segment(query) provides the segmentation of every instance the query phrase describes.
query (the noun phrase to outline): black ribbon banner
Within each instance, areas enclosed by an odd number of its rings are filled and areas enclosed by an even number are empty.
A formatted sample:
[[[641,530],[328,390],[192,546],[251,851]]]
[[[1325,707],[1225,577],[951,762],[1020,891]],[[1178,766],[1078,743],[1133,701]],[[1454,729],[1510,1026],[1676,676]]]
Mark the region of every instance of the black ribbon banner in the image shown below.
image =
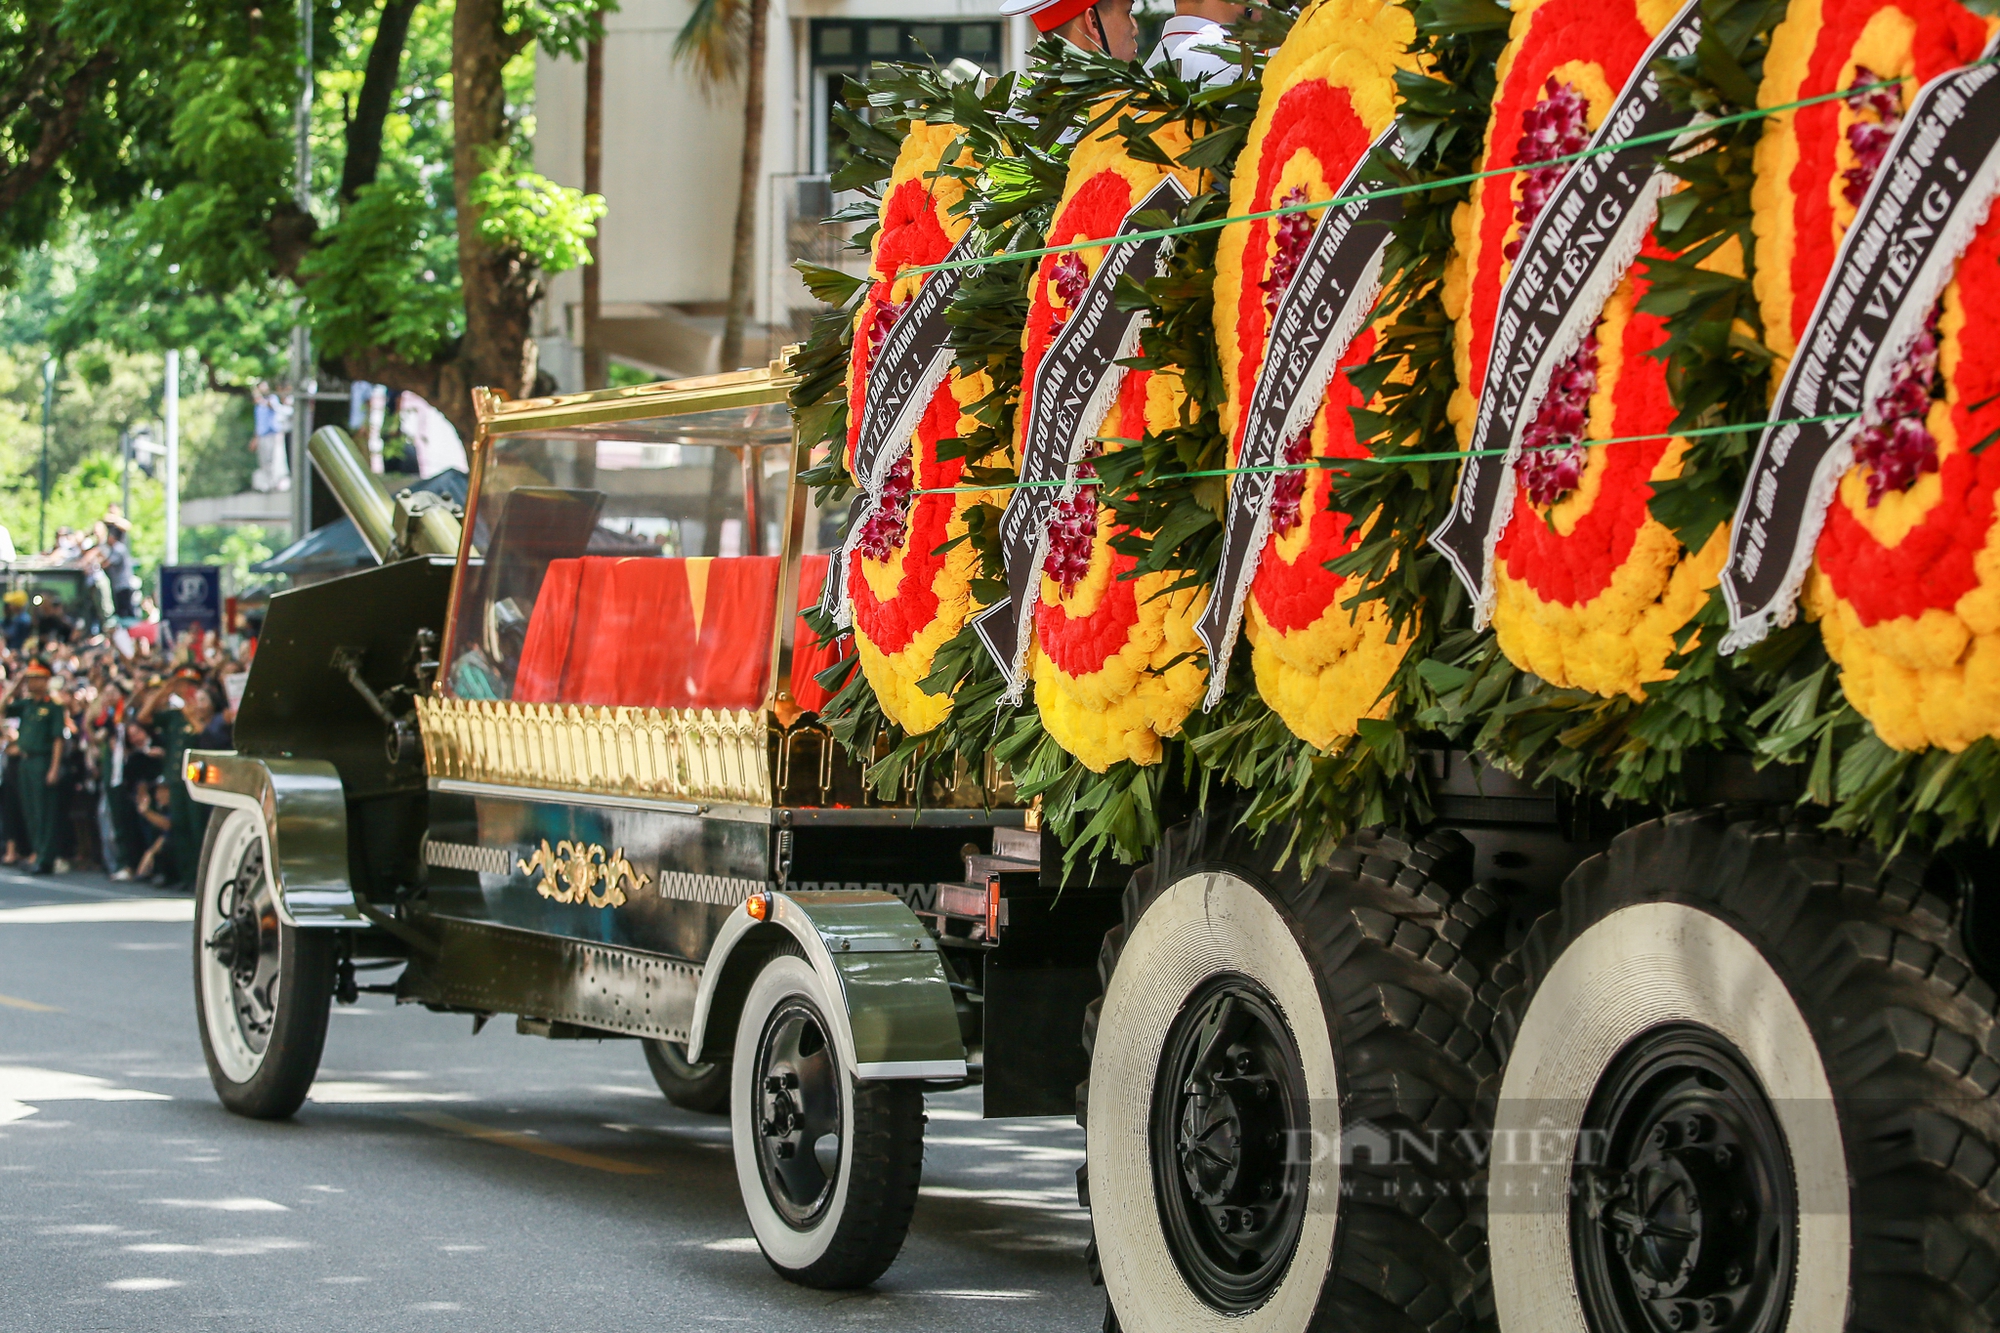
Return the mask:
[[[1036,368],[1019,463],[1019,480],[1027,484],[1014,489],[1000,522],[1000,534],[1008,592],[973,618],[974,630],[1009,682],[1008,700],[1018,702],[1025,688],[1024,666],[1037,583],[1047,550],[1049,521],[1056,501],[1070,488],[1049,484],[1069,476],[1114,401],[1127,370],[1116,362],[1135,353],[1146,318],[1143,312],[1117,310],[1113,298],[1119,278],[1129,273],[1144,278],[1163,273],[1171,244],[1170,238],[1158,237],[1112,246]],[[1154,210],[1176,216],[1191,196],[1178,179],[1167,177],[1127,212],[1117,234],[1145,230],[1137,219]]]
[[[945,311],[968,269],[945,268],[927,274],[909,304],[900,312],[870,365],[852,472],[862,489],[850,518],[848,539],[839,559],[831,561],[821,599],[821,608],[844,626],[848,621],[845,573],[851,546],[880,499],[887,476],[911,439],[938,386],[943,382],[952,361]],[[968,257],[978,248],[970,229],[947,253],[945,264]]]
[[[1882,397],[2000,191],[2000,68],[1990,63],[2000,46],[1990,45],[1981,61],[1940,76],[1923,86],[1893,139],[1845,237],[1782,383],[1771,415],[1787,424],[1765,427],[1732,523],[1730,553],[1720,579],[1731,625],[1720,646],[1725,653],[1759,642],[1777,625],[1789,624],[1828,509],[1849,466],[1863,420],[1817,421],[1813,418],[1863,412]]]
[[[1585,156],[1569,169],[1533,224],[1502,292],[1467,459],[1463,462],[1452,511],[1430,537],[1471,595],[1477,625],[1483,628],[1491,614],[1493,553],[1512,511],[1513,484],[1521,437],[1545,398],[1553,370],[1580,346],[1640,248],[1672,178],[1658,169],[1659,140]],[[1654,61],[1692,53],[1702,32],[1698,0],[1691,0],[1651,43],[1590,141],[1589,149],[1688,127],[1696,115],[1667,103],[1653,69]],[[1482,458],[1478,452],[1499,447],[1505,441],[1506,455]]]
[[[1379,291],[1382,256],[1391,237],[1387,226],[1403,216],[1403,196],[1362,198],[1322,211],[1293,277],[1280,298],[1269,329],[1264,361],[1245,411],[1236,467],[1269,468],[1280,464],[1286,444],[1311,425],[1340,360],[1367,321]],[[1238,474],[1230,486],[1217,584],[1194,627],[1211,658],[1205,708],[1213,708],[1221,697],[1246,598],[1269,533],[1268,513],[1278,474],[1252,471]],[[1352,196],[1371,188],[1360,179],[1374,151],[1394,154],[1401,140],[1393,125],[1381,135],[1340,184],[1335,196]]]

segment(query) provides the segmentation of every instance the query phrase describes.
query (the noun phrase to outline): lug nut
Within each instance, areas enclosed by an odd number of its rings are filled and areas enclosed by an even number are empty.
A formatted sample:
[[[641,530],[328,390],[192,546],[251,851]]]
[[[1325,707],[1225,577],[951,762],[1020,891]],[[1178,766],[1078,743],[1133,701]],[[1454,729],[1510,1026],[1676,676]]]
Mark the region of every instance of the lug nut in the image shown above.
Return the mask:
[[[1682,1119],[1681,1128],[1686,1140],[1691,1143],[1700,1141],[1704,1135],[1706,1128],[1705,1118],[1697,1114],[1689,1114]]]
[[[1718,1145],[1713,1151],[1713,1155],[1716,1166],[1723,1170],[1729,1170],[1735,1163],[1735,1153],[1729,1145]]]
[[[1725,1270],[1724,1275],[1725,1281],[1732,1286],[1738,1285],[1743,1281],[1744,1271],[1740,1264],[1730,1264]]]
[[[1726,1324],[1733,1313],[1733,1303],[1726,1297],[1715,1297],[1700,1301],[1698,1309],[1701,1320],[1712,1327]]]
[[[1674,1138],[1674,1130],[1667,1124],[1663,1122],[1655,1126],[1648,1137],[1648,1146],[1656,1151],[1663,1151],[1673,1146]]]
[[[1218,1226],[1220,1231],[1225,1234],[1232,1234],[1237,1228],[1237,1215],[1234,1209],[1226,1208],[1219,1211]]]

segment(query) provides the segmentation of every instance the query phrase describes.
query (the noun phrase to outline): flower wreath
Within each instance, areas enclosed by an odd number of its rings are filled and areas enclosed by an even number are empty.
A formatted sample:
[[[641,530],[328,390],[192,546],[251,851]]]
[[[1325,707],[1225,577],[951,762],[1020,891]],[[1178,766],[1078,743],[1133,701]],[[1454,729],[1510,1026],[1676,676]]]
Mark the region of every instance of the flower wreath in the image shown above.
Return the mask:
[[[965,533],[969,509],[995,497],[983,492],[915,495],[915,491],[957,486],[965,460],[938,458],[940,445],[971,429],[965,410],[985,396],[990,386],[984,374],[961,375],[954,369],[935,392],[918,422],[911,449],[892,469],[879,506],[867,517],[855,543],[846,574],[859,662],[887,717],[914,735],[934,729],[950,713],[951,698],[920,689],[938,649],[957,634],[977,606],[971,591],[980,560],[968,542],[941,553],[940,548]],[[849,409],[848,464],[854,466],[871,359],[924,278],[903,271],[941,261],[970,224],[951,209],[965,194],[962,180],[937,173],[943,155],[959,135],[957,126],[912,122],[883,193],[880,226],[871,257],[870,286],[855,316],[847,385]]]
[[[1380,601],[1367,600],[1357,612],[1341,605],[1355,589],[1324,565],[1354,548],[1362,529],[1329,505],[1333,473],[1320,468],[1279,474],[1273,495],[1270,531],[1245,601],[1245,625],[1258,692],[1296,736],[1323,750],[1354,733],[1360,719],[1385,715],[1391,701],[1384,694],[1413,636],[1407,632],[1394,641]],[[1414,25],[1407,8],[1381,0],[1320,0],[1306,10],[1266,69],[1259,107],[1234,174],[1229,211],[1236,216],[1331,197],[1396,114],[1394,72],[1409,67]],[[1244,415],[1266,356],[1269,323],[1319,220],[1315,212],[1226,226],[1219,237],[1215,289],[1216,337],[1226,391],[1220,419],[1234,464],[1242,437]],[[1355,437],[1349,409],[1364,405],[1346,374],[1372,356],[1377,336],[1371,326],[1352,341],[1307,432],[1286,447],[1285,461],[1369,456]]]
[[[1970,451],[2000,426],[2000,339],[1992,321],[2000,303],[2000,219],[1989,218],[1965,253],[1928,329],[1908,355],[1892,388],[1866,410],[1852,465],[1829,508],[1804,596],[1842,673],[1845,695],[1891,747],[1960,749],[1983,736],[2000,737],[2000,527],[1995,510],[2000,450]],[[1979,56],[1993,28],[1952,0],[1795,0],[1772,39],[1759,100],[1766,107],[1895,78],[1902,83],[1772,115],[1757,149],[1753,223],[1758,247],[1756,285],[1769,347],[1790,357],[1831,269],[1838,246],[1916,87]]]
[[[1648,509],[1653,483],[1679,475],[1687,443],[1677,437],[1588,446],[1584,440],[1652,435],[1667,429],[1675,415],[1663,361],[1650,354],[1667,340],[1663,319],[1636,309],[1649,284],[1635,262],[1606,302],[1598,324],[1577,352],[1556,369],[1538,416],[1524,431],[1510,518],[1495,552],[1493,624],[1501,649],[1513,663],[1556,685],[1643,700],[1645,684],[1666,679],[1676,633],[1703,607],[1727,553],[1727,531],[1719,528],[1692,557]],[[1583,149],[1655,36],[1680,6],[1673,0],[1526,0],[1515,6],[1480,170],[1534,165]],[[1450,410],[1462,445],[1469,445],[1503,287],[1522,238],[1568,169],[1554,165],[1478,181],[1453,222],[1457,249],[1445,299],[1458,324],[1455,352],[1459,385]],[[1649,234],[1641,256],[1664,256]],[[1710,262],[1735,263],[1727,250]]]
[[[1164,572],[1129,578],[1137,558],[1112,550],[1111,540],[1123,530],[1087,480],[1095,475],[1087,459],[1078,469],[1082,483],[1056,503],[1036,604],[1029,666],[1042,725],[1061,748],[1098,773],[1127,758],[1143,766],[1161,761],[1161,738],[1175,734],[1201,693],[1204,676],[1191,657],[1198,646],[1192,629],[1204,600],[1193,588],[1162,594],[1174,575]],[[1050,246],[1115,234],[1130,209],[1163,179],[1168,169],[1133,159],[1115,129],[1107,127],[1076,145],[1048,239]],[[1034,371],[1106,253],[1100,248],[1044,256],[1036,268],[1023,340],[1022,402],[1016,416],[1017,436],[1030,418]],[[1128,372],[1099,434],[1134,440],[1181,424],[1187,396],[1174,372]],[[1175,159],[1191,146],[1179,124],[1156,129],[1152,140]],[[1176,171],[1192,187],[1192,175]]]

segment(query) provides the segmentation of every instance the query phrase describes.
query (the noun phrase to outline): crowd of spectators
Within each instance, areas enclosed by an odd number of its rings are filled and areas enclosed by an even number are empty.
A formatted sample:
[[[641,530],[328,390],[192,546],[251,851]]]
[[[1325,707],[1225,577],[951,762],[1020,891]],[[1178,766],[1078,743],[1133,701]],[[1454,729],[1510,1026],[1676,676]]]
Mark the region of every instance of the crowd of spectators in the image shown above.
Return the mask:
[[[115,879],[192,890],[208,808],[190,799],[176,778],[188,749],[230,748],[235,708],[248,669],[213,635],[195,631],[169,642],[139,595],[122,519],[114,513],[87,535],[60,530],[53,555],[87,574],[80,606],[8,592],[0,631],[0,710],[4,719],[5,758],[0,777],[0,862],[36,874],[98,869]]]

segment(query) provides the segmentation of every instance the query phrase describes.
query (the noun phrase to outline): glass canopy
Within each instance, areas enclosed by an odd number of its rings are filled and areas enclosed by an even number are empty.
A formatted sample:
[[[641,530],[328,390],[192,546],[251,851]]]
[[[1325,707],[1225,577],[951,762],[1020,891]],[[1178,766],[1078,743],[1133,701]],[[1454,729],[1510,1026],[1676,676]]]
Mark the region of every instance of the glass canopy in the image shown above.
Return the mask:
[[[826,699],[813,677],[841,655],[836,645],[821,645],[797,613],[817,601],[843,515],[815,508],[795,476],[800,464],[785,396],[796,380],[775,369],[549,399],[484,403],[441,690],[458,699],[644,708],[745,710],[782,702],[810,712]]]

